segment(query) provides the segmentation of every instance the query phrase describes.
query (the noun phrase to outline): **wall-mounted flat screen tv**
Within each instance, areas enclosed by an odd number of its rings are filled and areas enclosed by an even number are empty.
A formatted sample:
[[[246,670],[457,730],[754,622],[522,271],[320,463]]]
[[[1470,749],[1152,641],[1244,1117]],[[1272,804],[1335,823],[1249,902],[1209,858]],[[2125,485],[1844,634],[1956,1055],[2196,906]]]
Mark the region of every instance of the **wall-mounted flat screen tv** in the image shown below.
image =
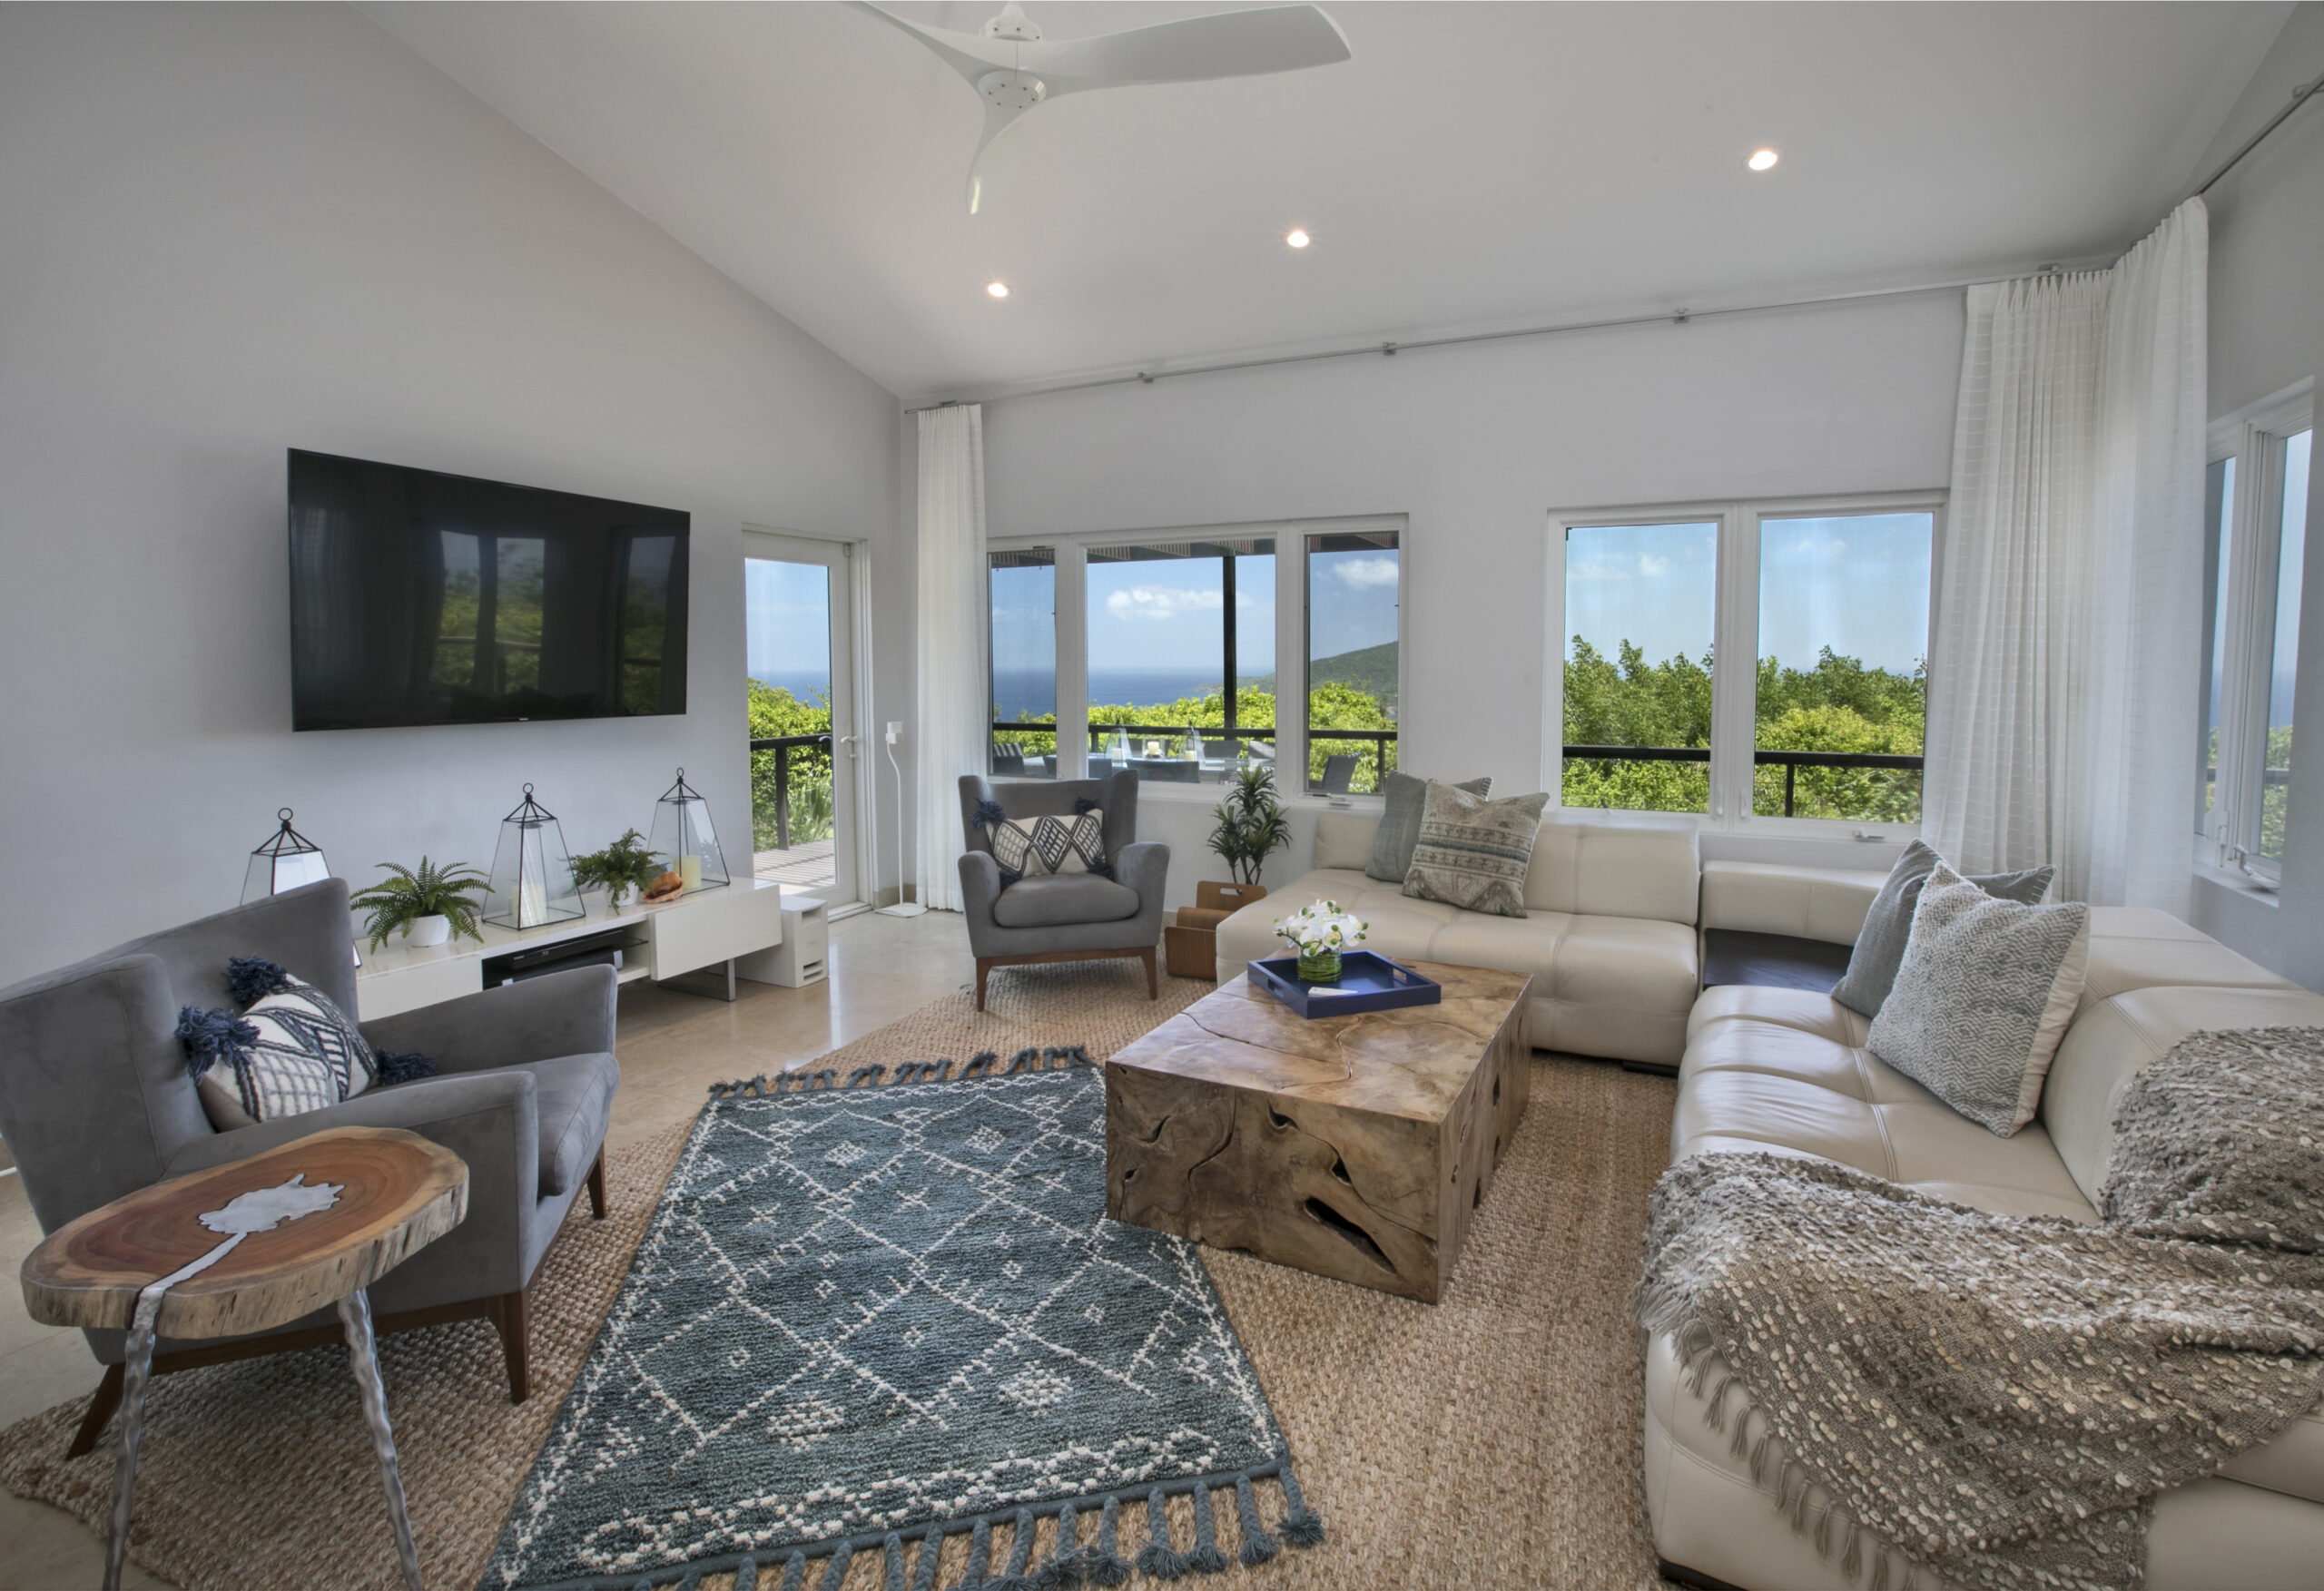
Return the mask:
[[[294,728],[300,731],[671,714],[686,711],[687,513],[291,449],[288,457]]]

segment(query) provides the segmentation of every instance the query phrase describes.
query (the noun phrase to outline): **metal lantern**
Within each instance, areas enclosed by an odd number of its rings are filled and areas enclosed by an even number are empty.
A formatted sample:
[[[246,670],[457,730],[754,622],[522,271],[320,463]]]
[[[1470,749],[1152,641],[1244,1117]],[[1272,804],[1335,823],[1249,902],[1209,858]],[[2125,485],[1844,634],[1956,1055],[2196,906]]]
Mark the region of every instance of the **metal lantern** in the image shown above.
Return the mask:
[[[658,800],[652,823],[648,845],[666,869],[679,873],[686,892],[727,885],[731,882],[704,798],[685,782],[682,766],[674,785]]]
[[[280,830],[251,854],[241,902],[247,903],[319,881],[331,875],[323,852],[292,828],[292,809],[279,809]]]
[[[504,819],[489,880],[484,921],[512,929],[527,929],[580,918],[586,914],[558,820],[533,800],[533,785],[527,783],[520,805]]]

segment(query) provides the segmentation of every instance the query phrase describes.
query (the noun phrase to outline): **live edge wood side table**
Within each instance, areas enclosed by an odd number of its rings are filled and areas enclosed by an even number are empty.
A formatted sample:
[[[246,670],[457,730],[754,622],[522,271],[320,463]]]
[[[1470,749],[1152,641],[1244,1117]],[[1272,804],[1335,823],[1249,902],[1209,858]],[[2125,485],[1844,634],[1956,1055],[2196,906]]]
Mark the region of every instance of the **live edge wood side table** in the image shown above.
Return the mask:
[[[405,1130],[347,1127],[327,1130],[242,1161],[153,1184],[84,1215],[50,1234],[24,1262],[21,1280],[29,1314],[44,1324],[129,1331],[103,1586],[117,1591],[123,1564],[137,1450],[155,1338],[209,1339],[267,1331],[330,1303],[338,1307],[384,1487],[402,1571],[410,1591],[423,1591],[375,1350],[367,1286],[465,1219],[468,1168],[451,1152]]]
[[[1261,1259],[1434,1303],[1526,1105],[1530,1083],[1529,976],[1426,962],[1406,964],[1443,986],[1441,1004],[1305,1020],[1241,974],[1118,1053],[1106,1064],[1108,1214],[1114,1219],[1255,1254]]]

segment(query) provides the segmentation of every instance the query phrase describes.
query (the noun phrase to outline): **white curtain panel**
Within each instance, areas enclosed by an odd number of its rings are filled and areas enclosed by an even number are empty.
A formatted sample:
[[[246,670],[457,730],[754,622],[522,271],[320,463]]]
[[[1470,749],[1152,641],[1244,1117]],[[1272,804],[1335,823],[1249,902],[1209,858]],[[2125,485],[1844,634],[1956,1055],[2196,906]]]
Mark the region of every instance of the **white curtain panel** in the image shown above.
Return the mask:
[[[987,563],[980,405],[959,405],[922,410],[918,418],[917,648],[917,738],[915,766],[916,899],[934,909],[960,910],[964,904],[956,864],[963,850],[957,780],[985,768],[987,741],[986,599]]]
[[[1931,678],[1923,835],[1965,871],[1988,872],[2055,863],[2064,898],[2188,911],[2199,642],[2205,435],[2207,215],[2200,200],[2189,200],[2110,270],[1991,284],[1971,289]]]

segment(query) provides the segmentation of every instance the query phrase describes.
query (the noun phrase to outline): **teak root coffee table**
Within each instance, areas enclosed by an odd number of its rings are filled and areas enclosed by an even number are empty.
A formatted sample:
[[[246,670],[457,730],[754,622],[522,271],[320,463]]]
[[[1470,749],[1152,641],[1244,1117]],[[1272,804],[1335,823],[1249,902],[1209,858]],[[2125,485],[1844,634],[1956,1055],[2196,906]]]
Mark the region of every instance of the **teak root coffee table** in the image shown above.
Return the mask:
[[[211,1339],[267,1331],[333,1303],[342,1321],[386,1495],[402,1572],[410,1591],[422,1590],[374,1346],[367,1286],[465,1218],[468,1170],[457,1154],[408,1131],[351,1127],[326,1130],[256,1156],[143,1188],[70,1223],[48,1236],[24,1262],[21,1281],[29,1314],[44,1324],[129,1331],[103,1587],[117,1591],[124,1557],[137,1450],[155,1338]]]
[[[1443,987],[1441,1004],[1305,1020],[1241,975],[1117,1054],[1106,1066],[1108,1216],[1422,1301],[1436,1302],[1528,1098],[1530,976],[1424,962],[1408,964]]]

